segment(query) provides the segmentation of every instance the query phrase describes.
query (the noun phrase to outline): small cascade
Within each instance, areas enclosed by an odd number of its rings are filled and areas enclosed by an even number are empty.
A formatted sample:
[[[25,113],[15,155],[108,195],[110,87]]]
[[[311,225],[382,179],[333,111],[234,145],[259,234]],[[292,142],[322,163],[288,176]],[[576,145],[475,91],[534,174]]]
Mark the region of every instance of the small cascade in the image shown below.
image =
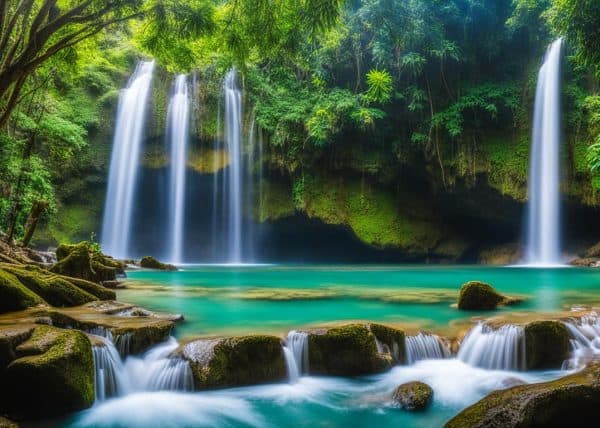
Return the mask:
[[[124,394],[126,391],[125,375],[120,356],[112,342],[104,337],[98,336],[97,338],[100,344],[92,346],[95,370],[95,395],[97,401],[102,401],[108,398]]]
[[[288,375],[291,383],[295,383],[301,375],[308,372],[309,363],[308,356],[308,333],[295,331],[290,331],[286,339],[283,349],[288,371]]]
[[[105,336],[97,336],[102,345],[95,345],[93,349],[95,369],[95,388],[97,401],[102,401],[113,396],[122,396],[132,392],[163,391],[192,391],[194,387],[193,377],[189,363],[181,358],[175,358],[171,357],[172,352],[180,345],[172,336],[165,342],[156,346],[140,357],[128,357],[123,363],[115,345]]]
[[[114,257],[124,259],[129,257],[129,246],[134,196],[138,172],[143,131],[154,66],[154,61],[148,62],[143,61],[138,64],[125,89],[121,91],[117,116],[109,173],[107,194],[106,198],[101,240],[103,250]]]
[[[493,329],[488,325],[484,323],[480,323],[467,333],[460,346],[457,357],[462,361],[470,365],[488,369],[503,370],[524,370],[526,366],[525,361],[525,337],[523,327],[512,325],[505,325],[497,329]]]
[[[193,390],[193,376],[188,362],[180,358],[171,358],[170,354],[178,348],[179,344],[172,336],[165,343],[157,345],[146,353],[141,358],[135,357],[131,357],[126,360],[125,364],[125,368],[131,388],[136,391],[153,391],[168,390],[189,391]]]
[[[526,255],[527,264],[544,266],[561,264],[560,237],[560,155],[561,123],[560,78],[562,54],[562,39],[558,39],[550,46],[539,72],[536,92],[534,112],[528,188],[528,221]]]
[[[189,134],[190,114],[190,97],[188,93],[187,75],[179,75],[176,79],[168,107],[167,120],[167,133],[171,156],[169,196],[169,210],[168,223],[170,246],[168,258],[171,263],[179,264],[183,262],[184,221],[187,153],[187,146]]]
[[[242,153],[242,95],[237,83],[237,76],[236,69],[231,69],[225,78],[223,88],[225,104],[225,139],[229,155],[229,166],[223,184],[227,186],[226,191],[227,196],[226,207],[227,222],[226,227],[227,247],[227,261],[231,263],[242,263],[243,238],[242,231],[242,170],[243,164]]]
[[[571,336],[570,342],[572,351],[571,358],[564,363],[563,368],[567,369],[578,368],[582,366],[590,360],[600,358],[600,318],[595,312],[578,319],[564,323]]]
[[[442,359],[451,357],[451,353],[448,347],[438,336],[424,333],[419,333],[418,335],[406,336],[405,340],[406,354],[406,359],[408,364],[412,364],[419,360],[432,359]]]

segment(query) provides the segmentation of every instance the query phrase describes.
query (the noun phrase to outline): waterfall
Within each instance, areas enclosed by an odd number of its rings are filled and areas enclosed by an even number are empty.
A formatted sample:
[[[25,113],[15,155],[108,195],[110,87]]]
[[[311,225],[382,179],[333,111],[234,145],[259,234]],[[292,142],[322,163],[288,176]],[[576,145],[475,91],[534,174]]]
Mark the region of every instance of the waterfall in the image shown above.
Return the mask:
[[[93,350],[95,369],[95,381],[96,401],[102,401],[113,396],[122,396],[132,392],[169,390],[176,391],[192,391],[194,387],[192,372],[188,362],[180,358],[174,358],[169,355],[180,346],[172,336],[165,342],[156,346],[140,357],[128,357],[123,363],[115,346],[108,337],[96,336],[101,344],[93,346]]]
[[[102,231],[101,240],[103,251],[117,258],[126,259],[128,255],[135,187],[137,178],[144,121],[154,66],[154,61],[148,62],[143,61],[138,64],[125,89],[121,91],[118,109],[109,173],[108,185]]]
[[[576,368],[580,367],[592,359],[600,358],[600,318],[595,312],[580,318],[582,319],[564,322],[571,336],[570,340],[572,352],[571,359],[565,362],[564,368]]]
[[[405,341],[407,363],[412,364],[419,360],[430,359],[441,359],[450,357],[451,353],[447,346],[438,336],[424,333],[420,333],[412,336],[406,336]]]
[[[289,377],[291,383],[295,383],[303,373],[308,372],[309,363],[308,358],[308,333],[294,331],[290,331],[288,334],[283,348]]]
[[[525,359],[525,337],[523,327],[512,325],[505,325],[497,329],[494,329],[484,323],[479,323],[474,328],[470,330],[463,340],[460,346],[457,357],[464,362],[471,365],[487,369],[506,370],[524,370],[526,366]]]
[[[534,112],[528,188],[528,231],[526,253],[526,260],[528,264],[537,265],[554,265],[561,264],[560,243],[560,198],[559,178],[561,127],[560,82],[562,39],[558,39],[549,48],[538,75]]]
[[[112,342],[106,338],[98,336],[98,341],[100,344],[92,346],[95,370],[95,395],[97,401],[102,401],[109,397],[123,395],[126,390],[126,386],[124,376],[124,371],[120,356]]]
[[[173,263],[182,263],[183,259],[184,224],[187,147],[190,117],[190,100],[186,75],[179,75],[176,79],[168,107],[167,120],[167,134],[171,152],[169,213],[168,220],[170,247],[168,259]]]
[[[237,85],[237,72],[233,69],[226,75],[223,86],[225,105],[225,135],[230,161],[224,183],[227,187],[227,223],[226,227],[227,245],[227,257],[229,263],[242,263],[242,167],[243,163],[242,158],[241,138],[242,120],[242,99],[241,92]]]

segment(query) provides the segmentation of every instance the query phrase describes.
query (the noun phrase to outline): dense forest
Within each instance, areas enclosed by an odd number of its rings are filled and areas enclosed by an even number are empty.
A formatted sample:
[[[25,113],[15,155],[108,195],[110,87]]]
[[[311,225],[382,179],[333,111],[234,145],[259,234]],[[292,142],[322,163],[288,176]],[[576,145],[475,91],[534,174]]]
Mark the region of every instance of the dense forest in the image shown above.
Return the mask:
[[[222,139],[219,114],[222,77],[235,66],[244,89],[245,132],[259,135],[265,142],[265,154],[254,168],[261,171],[264,189],[252,215],[263,223],[299,214],[350,230],[363,242],[378,248],[394,248],[419,258],[459,259],[490,244],[506,244],[518,242],[527,182],[533,101],[538,68],[548,44],[562,36],[568,49],[563,69],[564,148],[562,186],[576,239],[583,237],[582,227],[595,231],[591,215],[600,207],[600,4],[593,0],[306,0],[296,1],[274,0],[2,0],[0,4],[0,226],[6,240],[43,247],[84,239],[95,240],[100,228],[119,90],[125,86],[139,59],[155,58],[159,77],[154,80],[150,123],[146,130],[142,162],[145,168],[163,169],[170,162],[163,146],[166,100],[174,73],[191,73],[194,77],[194,128],[189,167],[200,173],[213,173],[214,158],[221,156],[213,142]],[[587,244],[600,236],[586,233]]]

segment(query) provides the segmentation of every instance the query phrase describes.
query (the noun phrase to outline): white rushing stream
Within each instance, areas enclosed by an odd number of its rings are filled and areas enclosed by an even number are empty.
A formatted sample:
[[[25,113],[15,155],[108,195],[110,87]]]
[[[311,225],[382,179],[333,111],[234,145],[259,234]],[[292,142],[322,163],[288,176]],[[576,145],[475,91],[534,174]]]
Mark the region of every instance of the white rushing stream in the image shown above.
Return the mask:
[[[515,325],[505,325],[497,329],[495,329],[480,321],[474,328],[472,328],[463,340],[458,351],[457,358],[470,365],[493,370],[525,370],[525,336],[523,328]]]
[[[148,100],[154,67],[154,61],[149,62],[141,61],[129,81],[127,88],[121,91],[117,116],[110,166],[101,239],[102,247],[104,252],[114,257],[124,259],[128,258],[129,245],[137,176],[138,174],[142,139]]]
[[[532,141],[530,159],[528,191],[528,214],[526,262],[531,265],[549,266],[561,264],[560,233],[560,161],[561,119],[560,78],[562,54],[562,39],[558,39],[550,46],[539,72],[536,92],[533,123]]]

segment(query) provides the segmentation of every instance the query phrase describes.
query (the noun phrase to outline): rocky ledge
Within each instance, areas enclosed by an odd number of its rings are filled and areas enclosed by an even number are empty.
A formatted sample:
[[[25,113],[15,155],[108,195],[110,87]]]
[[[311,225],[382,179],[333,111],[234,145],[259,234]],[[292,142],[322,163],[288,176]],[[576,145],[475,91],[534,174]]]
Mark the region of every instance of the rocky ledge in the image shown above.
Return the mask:
[[[516,386],[507,390],[495,391],[473,405],[464,410],[446,424],[446,428],[457,428],[468,427],[473,428],[538,427],[551,427],[572,426],[575,421],[592,421],[597,419],[597,411],[600,405],[600,363],[595,362],[579,372],[554,381],[544,383]]]

